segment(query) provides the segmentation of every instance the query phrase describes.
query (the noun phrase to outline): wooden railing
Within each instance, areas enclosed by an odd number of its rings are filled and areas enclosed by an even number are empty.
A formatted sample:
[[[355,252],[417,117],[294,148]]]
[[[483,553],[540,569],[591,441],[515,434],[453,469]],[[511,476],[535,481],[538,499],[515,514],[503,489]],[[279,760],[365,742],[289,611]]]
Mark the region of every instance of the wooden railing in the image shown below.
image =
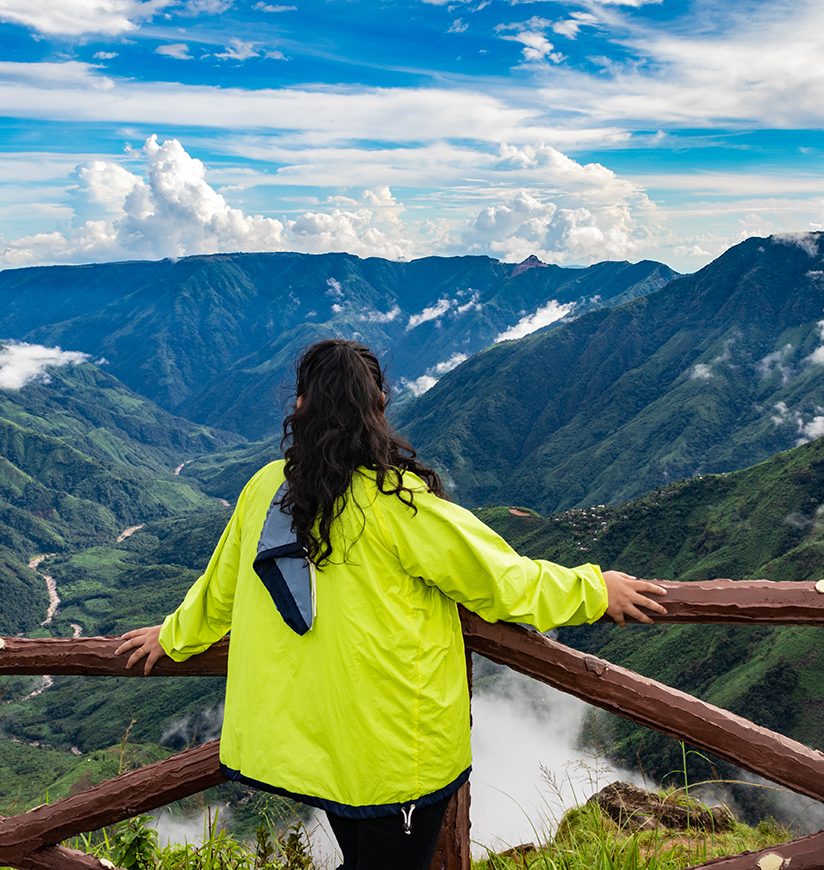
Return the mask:
[[[594,656],[581,653],[536,632],[508,623],[490,624],[462,608],[465,648],[602,708],[713,753],[741,767],[817,800],[824,801],[824,754],[784,736],[678,690]],[[45,870],[80,868],[103,870],[109,864],[58,844],[66,839],[154,809],[225,781],[219,769],[219,743],[215,740],[99,784],[77,794],[0,821],[0,865]],[[824,625],[824,583],[716,580],[690,583],[655,581],[667,587],[667,616],[655,616],[657,622],[708,622]],[[0,637],[0,674],[73,674],[142,677],[141,669],[126,670],[124,656],[115,656],[118,638],[32,639]],[[824,867],[824,831],[759,853],[719,859],[703,866],[730,870],[767,867],[807,870]],[[466,870],[470,867],[469,782],[459,790],[450,802],[432,870]],[[225,675],[228,643],[225,639],[184,663],[158,660],[151,677]]]

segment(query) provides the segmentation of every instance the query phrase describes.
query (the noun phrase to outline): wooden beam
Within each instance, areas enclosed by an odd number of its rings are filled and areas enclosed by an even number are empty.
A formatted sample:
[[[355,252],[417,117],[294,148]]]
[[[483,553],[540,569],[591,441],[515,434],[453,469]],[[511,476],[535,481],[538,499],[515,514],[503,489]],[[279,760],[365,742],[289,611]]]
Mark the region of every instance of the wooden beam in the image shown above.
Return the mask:
[[[669,611],[666,616],[651,613],[657,623],[721,623],[819,625],[824,624],[824,581],[787,581],[718,579],[705,581],[681,582],[653,579],[649,581],[667,588],[668,592],[665,597],[650,596],[663,603]],[[606,616],[602,621],[612,621]]]
[[[789,843],[775,846],[755,852],[747,852],[739,855],[715,859],[702,865],[696,865],[691,870],[707,868],[714,870],[791,870],[822,870],[824,866],[824,830]]]
[[[430,870],[471,870],[471,849],[469,829],[470,783],[466,782],[456,792],[448,804],[440,836]]]
[[[571,649],[536,632],[506,623],[487,623],[475,614],[461,610],[465,644],[473,651],[611,712],[714,753],[746,769],[818,800],[824,800],[824,754],[793,740],[685,693],[593,656]]]
[[[22,870],[121,870],[109,861],[102,860],[81,851],[57,845],[37,850],[27,855],[15,865]]]
[[[470,815],[470,782],[465,782],[449,801],[433,859],[429,870],[471,870]],[[472,661],[471,652],[466,651],[466,669],[468,689],[471,697],[472,687]]]
[[[0,639],[0,675],[13,674],[36,674],[144,677],[142,662],[129,669],[125,667],[129,655],[115,655],[115,651],[122,641],[117,637],[58,638],[36,639],[9,637]],[[225,676],[228,653],[228,640],[224,639],[214,644],[205,652],[178,663],[165,656],[156,663],[150,676]]]
[[[27,855],[14,865],[21,870],[122,870],[106,860],[102,860],[81,851],[57,845],[45,847]],[[0,815],[0,823],[6,818]]]
[[[127,773],[50,804],[42,805],[22,814],[0,820],[0,863],[21,866],[21,862],[37,850],[60,842],[69,837],[103,827],[165,805],[223,782],[225,778],[219,768],[219,741],[212,741]]]
[[[669,593],[664,600],[669,612],[666,616],[653,615],[657,623],[697,623],[792,624],[824,625],[824,582],[716,579],[708,581],[682,582],[656,579],[652,581],[666,587]],[[126,655],[115,656],[114,651],[121,643],[118,637],[58,638],[37,639],[6,637],[0,639],[0,674],[96,675],[142,677],[144,673],[139,665],[125,669]],[[216,643],[205,652],[180,663],[164,657],[157,662],[150,676],[213,676],[225,674],[228,651],[228,638]]]

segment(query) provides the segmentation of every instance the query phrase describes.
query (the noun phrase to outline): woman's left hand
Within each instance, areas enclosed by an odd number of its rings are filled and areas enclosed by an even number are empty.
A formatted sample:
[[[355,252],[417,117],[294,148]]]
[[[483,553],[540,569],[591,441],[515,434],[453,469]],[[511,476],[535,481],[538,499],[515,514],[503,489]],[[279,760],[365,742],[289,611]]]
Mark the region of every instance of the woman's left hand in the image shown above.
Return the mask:
[[[133,629],[123,634],[120,639],[124,641],[115,651],[116,655],[133,650],[126,664],[126,668],[130,668],[141,659],[145,657],[144,675],[148,675],[157,661],[166,655],[158,639],[162,625]]]

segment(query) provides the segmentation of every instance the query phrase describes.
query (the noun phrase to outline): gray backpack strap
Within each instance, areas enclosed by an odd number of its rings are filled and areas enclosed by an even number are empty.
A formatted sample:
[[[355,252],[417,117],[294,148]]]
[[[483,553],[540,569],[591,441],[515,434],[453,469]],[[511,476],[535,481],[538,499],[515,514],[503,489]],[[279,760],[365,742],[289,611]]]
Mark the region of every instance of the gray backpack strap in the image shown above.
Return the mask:
[[[280,501],[288,485],[284,482],[273,497],[260,535],[253,567],[269,593],[275,606],[287,625],[300,636],[311,630],[315,613],[315,566],[308,560],[306,549],[297,539],[291,528],[291,516],[280,509]]]

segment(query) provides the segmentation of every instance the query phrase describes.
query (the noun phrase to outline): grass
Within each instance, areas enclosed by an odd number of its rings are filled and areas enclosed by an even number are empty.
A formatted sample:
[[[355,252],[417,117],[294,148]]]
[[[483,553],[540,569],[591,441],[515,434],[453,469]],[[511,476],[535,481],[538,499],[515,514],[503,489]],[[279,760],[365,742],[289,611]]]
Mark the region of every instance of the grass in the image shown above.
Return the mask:
[[[563,786],[558,774],[542,766],[543,779],[551,794],[545,794],[545,809],[531,824],[535,842],[493,852],[488,847],[486,857],[472,861],[472,870],[506,870],[525,867],[540,870],[684,870],[717,858],[768,848],[795,838],[792,831],[768,817],[752,827],[729,817],[731,828],[721,831],[697,823],[707,807],[694,796],[700,787],[726,784],[715,780],[664,788],[657,793],[662,805],[670,807],[661,818],[672,817],[672,806],[688,809],[686,830],[669,829],[644,809],[642,818],[624,818],[618,824],[596,801],[581,802],[574,790],[572,799],[580,804],[563,812],[553,809],[552,793],[560,800]],[[198,797],[203,815],[202,836],[191,842],[161,844],[152,816],[140,815],[95,832],[74,837],[65,844],[98,857],[126,870],[331,870],[329,861],[313,862],[310,834],[303,820],[295,815],[295,807],[267,794],[260,797],[252,836],[232,834],[217,809],[202,792]],[[111,748],[108,761],[116,775],[140,762],[133,754],[143,748],[129,743],[131,724],[118,747]],[[681,772],[685,779],[690,755],[705,757],[681,742]],[[593,766],[585,765],[593,789],[600,788],[598,760]],[[179,807],[177,820],[184,830],[191,824],[190,808]]]
[[[634,832],[615,824],[596,804],[586,804],[569,811],[563,817],[554,837],[536,849],[526,851],[519,857],[503,857],[499,854],[490,853],[487,858],[472,862],[472,870],[507,870],[511,868],[539,868],[549,870],[683,870],[715,858],[768,847],[792,839],[792,834],[772,820],[764,820],[754,827],[739,824],[731,831],[722,833],[699,830],[673,831],[663,828]]]
[[[597,804],[588,803],[565,812],[553,835],[534,848],[519,850],[517,855],[506,856],[488,851],[487,857],[472,862],[472,870],[505,870],[528,867],[537,870],[683,870],[716,858],[764,848],[792,839],[792,833],[769,818],[752,827],[741,823],[725,833],[696,829],[676,832],[663,827],[635,832],[614,822]],[[161,844],[151,816],[142,815],[90,834],[75,837],[65,844],[107,860],[126,870],[309,870],[329,870],[329,865],[313,863],[309,833],[301,821],[288,821],[279,813],[262,812],[254,839],[242,840],[233,836],[220,824],[219,811],[211,807],[204,817],[203,835],[199,842]],[[683,803],[688,800],[682,790],[669,791],[669,799]]]

